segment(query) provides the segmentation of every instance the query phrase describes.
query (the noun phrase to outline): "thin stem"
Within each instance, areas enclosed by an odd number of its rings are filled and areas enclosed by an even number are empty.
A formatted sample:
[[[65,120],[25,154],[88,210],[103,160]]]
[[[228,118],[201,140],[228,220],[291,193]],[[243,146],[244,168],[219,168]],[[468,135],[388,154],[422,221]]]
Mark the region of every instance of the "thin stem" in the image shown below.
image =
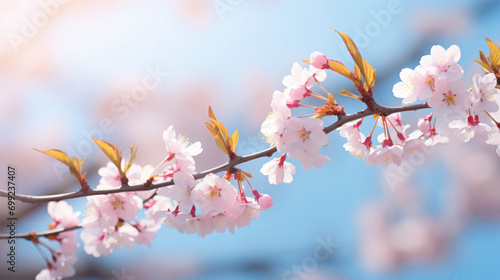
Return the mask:
[[[314,97],[315,97],[324,101],[328,101],[328,99],[321,95],[313,91],[311,91],[311,96]]]
[[[60,228],[52,230],[42,232],[34,234],[32,233],[28,233],[18,234],[14,236],[11,236],[7,234],[0,234],[0,239],[19,238],[23,238],[29,240],[34,237],[44,237],[48,236],[78,229],[82,228],[82,226],[81,225],[77,225],[72,227],[60,229]]]
[[[316,78],[314,75],[314,79],[317,84],[322,88],[324,92],[328,95],[329,93],[322,85]]]
[[[378,117],[377,116],[376,121],[369,136],[371,137],[377,125],[378,121],[380,117]]]

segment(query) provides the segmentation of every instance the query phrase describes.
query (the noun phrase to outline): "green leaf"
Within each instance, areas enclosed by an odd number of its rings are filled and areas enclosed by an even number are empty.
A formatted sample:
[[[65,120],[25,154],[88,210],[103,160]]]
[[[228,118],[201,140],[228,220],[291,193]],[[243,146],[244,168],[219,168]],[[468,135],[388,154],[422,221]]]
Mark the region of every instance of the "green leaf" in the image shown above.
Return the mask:
[[[346,90],[342,90],[338,93],[341,95],[353,98],[360,100],[362,99],[362,98]]]
[[[480,66],[486,70],[491,73],[493,72],[491,68],[488,64],[486,64],[481,61],[477,60],[472,60],[478,63],[479,65],[480,63]]]
[[[131,166],[133,162],[136,157],[137,153],[137,146],[131,145],[130,146],[130,155],[131,153],[130,159],[125,167],[123,172],[126,173]]]
[[[61,162],[70,168],[76,170],[73,162],[66,153],[62,152],[62,151],[57,149],[53,149],[45,151],[42,151],[35,148],[32,148],[35,150],[39,152],[43,153],[52,157]]]
[[[500,47],[496,44],[492,42],[487,38],[486,39],[486,40],[490,49],[490,53],[489,57],[491,64],[494,67],[492,68],[499,69],[500,67]]]
[[[232,145],[233,151],[236,147],[239,139],[239,134],[238,129],[236,129],[233,134],[232,137],[231,136],[233,147]]]
[[[212,120],[216,120],[216,118],[210,105],[209,106],[209,119]]]
[[[328,64],[329,64],[331,70],[351,80],[352,81],[353,79],[351,73],[347,67],[345,65],[338,61],[334,60],[328,60]]]
[[[115,145],[105,141],[97,139],[92,136],[91,135],[92,138],[110,160],[116,166],[120,172],[120,174],[124,174],[123,173],[121,166],[121,162],[122,158],[121,156],[121,152]]]

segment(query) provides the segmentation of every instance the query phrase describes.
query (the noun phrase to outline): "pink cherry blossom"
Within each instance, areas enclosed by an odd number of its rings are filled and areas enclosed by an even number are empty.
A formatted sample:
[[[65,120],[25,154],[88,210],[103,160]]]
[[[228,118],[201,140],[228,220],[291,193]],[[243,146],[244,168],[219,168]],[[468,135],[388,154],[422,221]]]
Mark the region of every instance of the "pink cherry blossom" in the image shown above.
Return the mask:
[[[161,222],[163,216],[159,217],[159,213],[162,213],[166,211],[173,211],[176,207],[172,204],[172,200],[168,197],[161,195],[156,195],[150,200],[149,200],[147,204],[144,204],[144,208],[146,208],[145,215],[147,218],[153,220],[157,222]]]
[[[161,226],[161,223],[156,222],[152,220],[147,220],[145,219],[138,222],[134,225],[133,226],[137,229],[138,233],[139,234],[135,237],[135,241],[138,245],[142,244],[146,244],[150,249],[151,247],[150,240],[156,237],[156,235]]]
[[[137,212],[143,207],[142,200],[136,195],[129,193],[115,193],[110,195],[87,197],[88,201],[86,206],[87,210],[86,212],[87,216],[82,222],[83,227],[94,227],[101,228],[114,227],[120,219],[127,222],[135,218]]]
[[[323,129],[323,121],[316,119],[310,119],[290,118],[287,122],[288,130],[284,131],[283,138],[286,149],[290,157],[296,157],[302,164],[306,170],[311,169],[312,165],[316,166],[318,169],[326,161],[332,161],[326,156],[319,154],[319,148],[328,144],[328,138]]]
[[[193,202],[192,191],[200,181],[194,179],[194,178],[191,174],[183,172],[176,172],[173,176],[174,185],[170,186],[166,188],[161,188],[157,190],[158,194],[166,196],[178,202],[179,210],[182,212],[187,213],[191,210],[193,206]]]
[[[59,243],[60,244],[62,253],[67,255],[74,254],[75,254],[76,250],[80,245],[77,241],[75,241],[77,234],[75,231],[69,231],[67,232],[59,233],[55,238]]]
[[[287,106],[286,100],[284,94],[279,91],[275,91],[273,95],[273,100],[271,104],[273,111],[267,116],[266,120],[262,123],[261,127],[261,131],[269,144],[276,146],[278,151],[280,151],[283,149],[284,145],[282,138],[283,133],[285,129],[286,122],[291,115],[291,110]]]
[[[106,166],[99,169],[98,173],[101,178],[99,184],[96,188],[100,190],[120,188],[122,185],[120,178],[120,174],[117,167],[111,162],[108,162]],[[144,183],[143,178],[142,172],[142,168],[136,164],[132,164],[130,168],[127,170],[126,175],[129,181],[128,184],[131,185],[136,185]],[[122,160],[121,165],[122,170],[124,169],[127,163],[125,160]]]
[[[173,126],[169,126],[163,133],[163,138],[165,142],[167,151],[171,158],[175,157],[178,158],[185,158],[192,159],[192,157],[200,154],[203,150],[200,142],[196,142],[190,144],[188,140],[182,136],[176,137],[176,133],[173,129]]]
[[[431,48],[431,54],[421,57],[420,64],[424,66],[432,66],[437,68],[438,72],[441,76],[446,78],[452,81],[457,80],[461,78],[463,74],[463,69],[458,63],[461,56],[460,50],[458,46],[454,45],[450,46],[446,51],[442,46],[436,45]]]
[[[415,153],[421,152],[426,150],[425,141],[423,137],[422,138],[423,134],[420,130],[415,130],[406,138],[402,146],[405,157],[411,156]]]
[[[291,71],[291,75],[285,76],[283,79],[283,85],[288,88],[298,85],[304,85],[310,89],[315,83],[315,77],[320,83],[326,79],[326,71],[310,66],[309,69],[303,68],[297,63],[294,63]]]
[[[79,224],[80,220],[79,218],[80,212],[73,212],[73,208],[67,202],[63,201],[56,202],[52,201],[48,203],[48,212],[51,217],[54,221],[54,228],[62,227],[63,228],[67,228],[75,226]]]
[[[214,231],[215,227],[213,219],[210,213],[204,213],[193,217],[188,218],[182,226],[184,233],[189,234],[193,234],[197,233],[200,237],[204,237],[208,234],[210,234]],[[224,226],[221,227],[225,230]]]
[[[402,102],[403,104],[407,104],[415,102],[417,98],[415,94],[415,88],[411,80],[414,74],[413,70],[408,68],[404,68],[400,73],[401,82],[398,82],[398,83],[394,85],[393,90],[394,96],[398,98],[403,98]]]
[[[364,160],[365,160],[370,153],[371,151],[372,144],[371,137],[366,137],[366,139],[363,135],[362,138],[358,140],[354,140],[353,138],[349,139],[348,142],[343,145],[344,149],[347,151],[353,156],[359,159]]]
[[[192,191],[193,201],[197,202],[199,207],[202,211],[206,213],[212,211],[216,211],[223,212],[230,208],[236,201],[237,192],[235,188],[226,180],[219,177],[211,173],[206,176],[203,180],[203,182],[199,183]]]
[[[404,157],[404,152],[402,146],[398,145],[393,145],[389,144],[387,145],[379,146],[374,149],[366,159],[367,167],[371,164],[376,165],[380,165],[385,168],[390,164],[400,165]]]
[[[437,68],[432,66],[426,66],[420,65],[415,68],[412,77],[411,75],[410,81],[414,87],[414,95],[421,100],[428,99],[431,94],[435,89],[435,83],[439,76]]]
[[[499,100],[500,91],[496,88],[497,84],[497,79],[494,73],[490,73],[483,76],[477,74],[473,76],[473,87],[471,93],[472,95],[473,109],[477,115],[479,113],[481,118],[487,118],[488,116],[482,112],[496,112],[500,109],[497,101]]]
[[[160,219],[163,224],[168,228],[177,229],[179,233],[184,233],[184,229],[183,227],[187,220],[193,217],[191,214],[184,213],[180,213],[177,211],[160,211],[156,213],[156,217]]]
[[[444,78],[439,78],[436,82],[436,89],[434,93],[429,97],[428,102],[429,106],[434,109],[434,114],[437,116],[442,116],[446,114],[452,113],[459,114],[464,111],[470,106],[471,102],[471,97],[467,91],[467,87],[464,81],[450,81]]]
[[[296,170],[294,165],[290,163],[285,161],[286,157],[286,153],[279,158],[274,158],[270,161],[264,164],[260,170],[263,175],[268,175],[268,179],[270,184],[290,183],[293,179],[292,175],[296,173]]]
[[[234,221],[224,212],[211,211],[208,215],[205,215],[203,220],[202,221],[205,227],[205,229],[212,229],[218,233],[222,233],[226,231],[226,228],[230,232],[234,234],[234,230],[235,226]]]
[[[93,257],[107,256],[116,250],[121,247],[133,248],[135,239],[139,234],[137,229],[128,223],[126,223],[118,227],[111,227],[103,229],[95,228],[84,228],[81,233],[80,236],[84,244],[84,249],[86,253],[95,256]]]
[[[467,121],[466,123],[461,120],[455,120],[449,123],[449,127],[455,130],[455,134],[460,140],[464,142],[468,142],[472,138],[478,137],[486,141],[489,137],[489,131],[491,130],[489,126],[483,123],[479,122],[478,115],[473,116],[468,114]]]
[[[427,146],[434,146],[438,144],[445,144],[449,142],[449,138],[440,134],[441,133],[434,132],[434,133],[429,133],[429,138],[423,143]],[[432,129],[431,129],[431,132],[434,130]]]
[[[363,121],[361,120],[357,121],[348,123],[342,126],[340,133],[341,136],[347,138],[347,142],[343,146],[345,150],[355,157],[359,159],[365,160],[369,154],[372,146],[371,136],[365,137],[363,133],[360,132],[359,127]]]
[[[239,228],[250,225],[252,221],[258,219],[260,215],[260,205],[256,202],[254,198],[246,197],[247,202],[240,202],[236,204],[229,212],[229,214],[232,219],[237,227]]]
[[[362,123],[362,119],[358,121],[352,122],[344,124],[341,128],[339,134],[343,137],[347,138],[349,140],[347,141],[355,140],[359,140],[363,138],[365,136],[360,132],[359,128]]]
[[[73,266],[77,261],[77,256],[73,254],[71,255],[67,255],[59,253],[56,253],[52,255],[55,260],[53,264],[50,264],[49,268],[43,270],[36,276],[35,280],[50,280],[61,279],[65,277],[71,277],[75,275],[75,271]]]
[[[116,215],[116,220],[121,219],[125,221],[129,221],[135,218],[136,214],[143,207],[142,201],[138,196],[127,193],[117,193],[113,194],[106,195],[100,206],[99,211],[107,213],[110,215]]]
[[[310,57],[310,64],[314,67],[318,69],[325,69],[329,68],[328,64],[328,60],[326,56],[323,54],[319,52],[313,52]]]

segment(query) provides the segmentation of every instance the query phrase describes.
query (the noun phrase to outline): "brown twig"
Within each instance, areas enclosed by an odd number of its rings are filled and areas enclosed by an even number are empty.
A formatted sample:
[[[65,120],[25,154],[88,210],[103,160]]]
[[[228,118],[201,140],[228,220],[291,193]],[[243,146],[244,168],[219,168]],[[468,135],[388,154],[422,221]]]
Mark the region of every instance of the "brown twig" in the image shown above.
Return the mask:
[[[32,195],[16,194],[16,200],[28,203],[39,203],[53,201],[58,201],[82,197],[97,195],[103,195],[124,192],[145,191],[169,186],[174,184],[171,178],[170,180],[145,187],[144,184],[133,186],[125,185],[121,188],[105,190],[98,190],[90,189],[87,193],[82,191],[67,193],[50,195],[36,196]],[[388,115],[399,112],[413,111],[430,108],[426,103],[396,107],[387,107],[375,104],[372,109],[368,109],[349,115],[339,115],[337,121],[323,129],[325,133],[329,133],[348,122],[360,119],[364,117],[376,114],[384,115]],[[236,166],[243,163],[248,162],[261,157],[270,157],[277,151],[276,147],[272,147],[253,154],[242,156],[237,156],[231,157],[227,163],[221,165],[194,175],[194,179],[201,179],[211,173],[215,173],[232,170]],[[7,192],[0,189],[0,197],[7,197]]]

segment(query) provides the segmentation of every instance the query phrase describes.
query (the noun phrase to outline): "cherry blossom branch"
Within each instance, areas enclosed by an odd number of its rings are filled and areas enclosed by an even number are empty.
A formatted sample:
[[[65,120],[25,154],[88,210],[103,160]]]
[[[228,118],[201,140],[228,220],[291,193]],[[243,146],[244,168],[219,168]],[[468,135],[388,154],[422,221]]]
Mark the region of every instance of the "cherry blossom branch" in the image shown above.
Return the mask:
[[[0,239],[19,238],[23,238],[29,240],[35,237],[44,237],[52,235],[55,235],[60,233],[74,230],[82,228],[83,227],[81,225],[73,226],[73,227],[58,229],[50,230],[38,233],[34,232],[14,235],[15,236],[11,236],[7,234],[0,234]]]
[[[97,195],[102,195],[125,192],[145,191],[173,185],[173,179],[161,183],[153,184],[146,188],[144,184],[133,186],[129,186],[125,184],[120,188],[104,190],[95,190],[91,189],[86,192],[81,191],[59,194],[38,196],[32,195],[16,194],[16,200],[28,203],[39,203],[53,201],[58,201],[82,197]],[[328,134],[348,122],[360,119],[364,117],[377,114],[382,115],[388,115],[399,112],[414,111],[430,108],[427,103],[396,107],[387,107],[379,105],[375,103],[371,110],[368,108],[362,111],[349,115],[342,115],[338,116],[338,120],[332,124],[324,128],[324,132]],[[237,156],[231,157],[227,163],[221,165],[194,175],[194,179],[201,179],[211,173],[216,173],[224,171],[232,171],[237,165],[263,157],[271,157],[277,150],[275,146],[256,153],[244,156]],[[6,191],[0,189],[0,197],[7,197],[8,195]]]

